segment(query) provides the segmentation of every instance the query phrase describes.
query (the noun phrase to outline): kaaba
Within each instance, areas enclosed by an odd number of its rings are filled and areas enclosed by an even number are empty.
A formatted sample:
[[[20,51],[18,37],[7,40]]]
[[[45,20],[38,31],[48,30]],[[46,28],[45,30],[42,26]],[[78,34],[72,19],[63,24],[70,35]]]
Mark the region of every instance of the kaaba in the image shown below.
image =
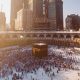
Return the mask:
[[[48,53],[48,45],[45,43],[34,43],[32,49],[32,55],[39,58],[47,57]]]

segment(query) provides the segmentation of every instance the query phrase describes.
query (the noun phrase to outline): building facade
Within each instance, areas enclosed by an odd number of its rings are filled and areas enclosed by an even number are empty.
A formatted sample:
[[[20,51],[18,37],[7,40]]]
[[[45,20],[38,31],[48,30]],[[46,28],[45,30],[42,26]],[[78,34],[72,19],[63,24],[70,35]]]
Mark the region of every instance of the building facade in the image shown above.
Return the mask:
[[[66,19],[66,28],[67,30],[71,30],[78,31],[80,28],[80,16],[73,14],[69,15],[68,15]]]
[[[17,1],[19,0],[11,0],[13,1],[12,4],[13,6],[15,4],[15,7],[12,6],[11,10],[12,9],[11,13],[12,11],[11,15],[12,17],[11,18],[11,22],[12,26],[10,27],[14,28],[15,20],[17,16],[17,12],[19,11],[19,8],[20,10],[24,1],[24,6],[27,10],[28,8],[30,12],[31,10],[33,14],[33,21],[32,30],[63,30],[63,4],[62,0],[20,0],[19,4]],[[14,1],[15,3],[13,3]]]
[[[56,0],[56,30],[63,30],[63,1],[61,0]]]
[[[4,12],[0,12],[0,31],[5,31],[6,29],[6,20],[5,13]]]
[[[17,17],[17,13],[21,8],[22,10],[23,4],[24,1],[25,5],[27,5],[27,0],[11,0],[11,11],[10,22],[11,30],[15,30],[15,18]]]
[[[33,26],[32,30],[45,30],[49,28],[47,28],[48,26],[48,18],[44,16],[43,9],[44,4],[43,6],[43,0],[29,0],[29,8],[33,13]]]
[[[34,15],[34,19],[35,23],[34,21],[34,27],[37,27],[38,29],[53,30],[63,30],[63,4],[62,0],[29,0],[29,5],[31,10],[33,11]]]
[[[32,11],[28,10],[30,9],[22,8],[21,10],[17,12],[17,18],[15,20],[15,30],[17,30],[26,31],[31,29],[33,24],[33,17],[32,13],[33,15]]]

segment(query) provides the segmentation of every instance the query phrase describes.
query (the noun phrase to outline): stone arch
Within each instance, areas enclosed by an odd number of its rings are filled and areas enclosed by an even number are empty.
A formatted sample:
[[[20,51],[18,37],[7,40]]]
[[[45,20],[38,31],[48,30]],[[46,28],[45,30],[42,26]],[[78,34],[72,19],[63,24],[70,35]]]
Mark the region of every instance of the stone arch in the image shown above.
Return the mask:
[[[77,35],[74,35],[74,38],[79,38],[79,35],[75,34]]]
[[[66,35],[66,38],[71,38],[71,35],[67,34],[69,35]]]
[[[42,34],[40,34],[39,37],[44,37],[44,35]]]
[[[46,34],[46,37],[51,37],[51,35],[50,34]]]
[[[64,38],[64,36],[65,35],[61,34],[60,33],[59,38]]]
[[[58,38],[58,36],[59,35],[55,34],[54,33],[53,38]]]
[[[26,37],[31,37],[30,34],[26,34],[25,38]]]
[[[33,34],[32,37],[37,37],[37,34]]]

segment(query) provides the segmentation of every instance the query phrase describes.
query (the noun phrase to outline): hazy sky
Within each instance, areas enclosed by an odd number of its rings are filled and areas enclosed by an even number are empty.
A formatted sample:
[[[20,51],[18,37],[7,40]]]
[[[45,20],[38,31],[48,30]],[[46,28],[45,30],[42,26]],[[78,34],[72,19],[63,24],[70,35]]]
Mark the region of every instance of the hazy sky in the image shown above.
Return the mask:
[[[75,14],[73,13],[78,14],[80,15],[80,0],[63,0],[63,6],[64,16],[64,20],[68,14]],[[0,0],[0,11],[1,9],[1,3],[2,5],[2,9],[5,13],[7,18],[7,23],[11,22],[10,21],[10,0]]]
[[[76,14],[80,15],[80,0],[63,0],[63,6],[64,10],[63,8],[64,14],[64,20],[66,16],[70,14]]]
[[[3,10],[1,11],[5,12],[6,18],[7,18],[6,22],[9,23],[10,21],[10,0],[0,0],[0,11]]]

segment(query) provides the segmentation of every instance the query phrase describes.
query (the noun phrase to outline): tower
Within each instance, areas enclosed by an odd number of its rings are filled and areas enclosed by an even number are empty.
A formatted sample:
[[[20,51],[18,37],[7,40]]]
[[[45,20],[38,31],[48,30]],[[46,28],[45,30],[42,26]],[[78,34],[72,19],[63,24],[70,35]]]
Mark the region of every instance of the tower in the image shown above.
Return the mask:
[[[35,17],[42,17],[43,15],[43,0],[33,0],[33,12]]]
[[[48,16],[50,24],[50,28],[53,30],[63,30],[63,4],[62,0],[49,0],[48,11]]]
[[[63,30],[63,1],[61,0],[56,0],[56,23],[57,23],[56,27],[57,25],[56,30]]]
[[[15,27],[14,24],[15,26],[15,19],[17,15],[17,12],[22,8],[23,4],[24,1],[24,7],[27,8],[32,11],[33,15],[33,19],[32,17],[33,21],[33,27],[31,28],[36,29],[41,30],[39,29],[47,30],[45,29],[50,30],[63,30],[63,1],[61,0],[19,0],[19,2],[18,4],[18,0],[11,0],[11,27],[13,31]]]
[[[39,29],[43,29],[44,31],[44,29],[51,30],[63,30],[63,4],[62,0],[30,0],[30,2],[32,2],[31,6],[32,4],[32,8],[31,8],[33,11],[34,17],[34,22],[35,20],[34,24],[34,27],[37,27]],[[38,27],[36,26],[40,26]]]
[[[26,8],[27,2],[27,0],[11,0],[11,13],[10,20],[11,30],[15,30],[15,19],[17,15],[17,13],[23,6],[23,1],[25,4],[24,5]]]

